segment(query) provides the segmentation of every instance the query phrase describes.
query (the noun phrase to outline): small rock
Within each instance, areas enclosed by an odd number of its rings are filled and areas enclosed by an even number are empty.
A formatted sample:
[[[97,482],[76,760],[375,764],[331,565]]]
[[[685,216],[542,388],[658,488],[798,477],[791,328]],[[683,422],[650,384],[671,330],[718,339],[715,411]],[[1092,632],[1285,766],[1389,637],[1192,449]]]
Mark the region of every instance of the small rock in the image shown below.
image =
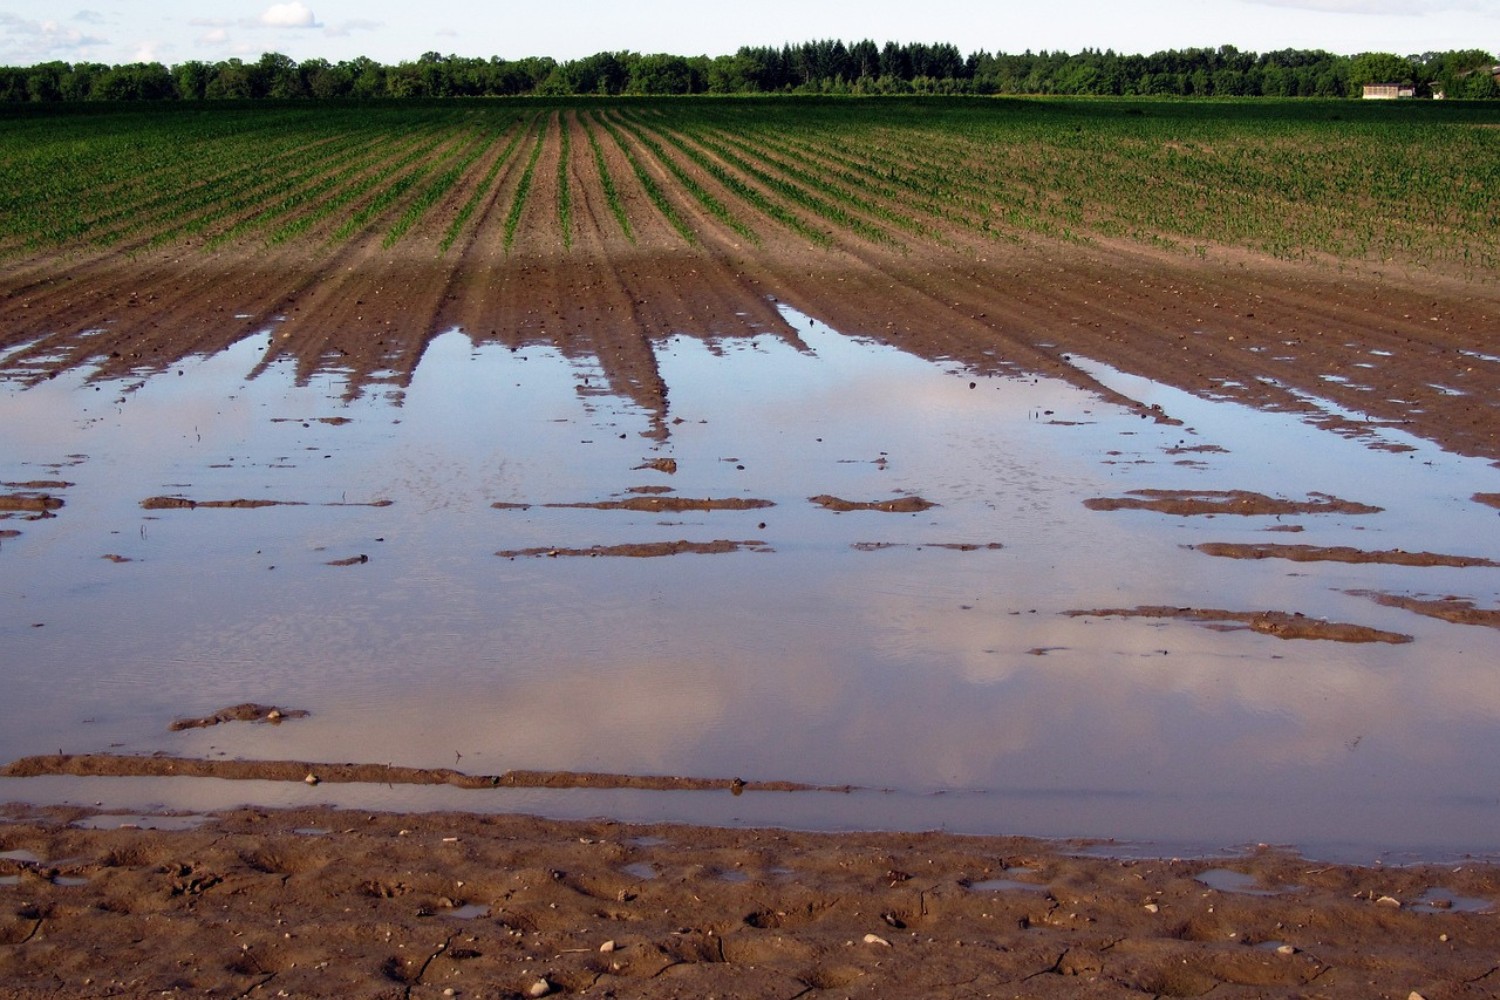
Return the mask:
[[[313,773],[308,773],[303,780],[307,785],[314,786],[320,783],[320,779]]]
[[[1385,906],[1395,908],[1399,908],[1403,905],[1399,900],[1394,897],[1387,895],[1379,897],[1376,901],[1376,905]]]
[[[599,951],[602,953],[610,953],[616,950],[616,943],[613,939],[605,942],[600,946]]]
[[[1149,913],[1155,914],[1159,912],[1159,906],[1155,903],[1146,903],[1143,908]]]
[[[271,721],[275,721],[279,720],[283,717],[283,713],[279,709],[273,708],[267,715],[267,719]]]
[[[539,998],[547,996],[554,991],[554,986],[549,980],[544,977],[533,983],[527,990],[527,996],[534,998]]]
[[[1425,1000],[1425,997],[1417,991],[1413,991],[1409,993],[1407,1000]]]
[[[869,944],[887,947],[891,947],[890,942],[872,933],[867,933],[863,939],[864,943]]]
[[[1284,944],[1279,946],[1276,950],[1277,953],[1283,955],[1292,955],[1296,953],[1297,949],[1293,946],[1289,944]]]

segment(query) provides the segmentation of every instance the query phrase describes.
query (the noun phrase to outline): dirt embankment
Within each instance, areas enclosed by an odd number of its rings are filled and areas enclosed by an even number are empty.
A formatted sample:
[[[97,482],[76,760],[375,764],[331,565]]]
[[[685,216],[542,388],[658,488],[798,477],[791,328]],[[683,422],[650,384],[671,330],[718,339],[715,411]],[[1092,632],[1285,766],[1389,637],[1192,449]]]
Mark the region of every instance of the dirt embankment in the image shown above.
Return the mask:
[[[1483,910],[1500,898],[1500,870],[1475,864],[1383,869],[1320,864],[1268,850],[1217,860],[1112,860],[1077,852],[1083,845],[934,834],[814,834],[455,815],[388,816],[326,810],[234,811],[184,831],[125,828],[81,809],[21,809],[0,823],[0,990],[17,1000],[87,996],[142,998],[164,992],[354,998],[581,995],[642,997],[951,996],[1312,996],[1342,998],[1486,996],[1497,986],[1500,924]]]

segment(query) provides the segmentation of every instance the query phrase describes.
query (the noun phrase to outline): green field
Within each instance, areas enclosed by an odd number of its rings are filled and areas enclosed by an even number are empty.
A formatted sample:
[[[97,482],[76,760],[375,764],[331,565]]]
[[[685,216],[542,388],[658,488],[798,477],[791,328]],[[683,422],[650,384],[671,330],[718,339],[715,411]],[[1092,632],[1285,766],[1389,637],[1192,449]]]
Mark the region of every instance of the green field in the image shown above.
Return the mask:
[[[579,199],[600,191],[615,238],[634,240],[648,213],[692,243],[712,224],[753,243],[792,233],[815,243],[852,240],[900,251],[956,233],[1000,240],[1041,236],[1083,243],[1122,239],[1190,254],[1230,245],[1289,259],[1397,260],[1486,278],[1500,270],[1500,104],[1471,102],[1229,101],[776,98],[770,99],[511,100],[341,104],[8,107],[0,111],[0,253],[11,258],[89,247],[125,251],[183,243],[206,248],[314,240],[329,246],[371,238],[388,252],[411,252],[413,234],[435,231],[432,254],[446,253],[456,240],[493,239],[508,249],[524,233],[549,226],[563,250],[575,247],[586,224]],[[544,174],[555,202],[535,207]]]

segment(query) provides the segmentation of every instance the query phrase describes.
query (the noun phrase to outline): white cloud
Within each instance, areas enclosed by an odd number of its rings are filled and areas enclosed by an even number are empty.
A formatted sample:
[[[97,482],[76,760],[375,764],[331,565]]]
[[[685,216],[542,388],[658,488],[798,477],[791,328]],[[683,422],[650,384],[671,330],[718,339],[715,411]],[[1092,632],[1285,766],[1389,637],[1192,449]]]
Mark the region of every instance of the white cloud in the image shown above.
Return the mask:
[[[326,26],[325,34],[329,37],[347,37],[358,31],[373,31],[385,26],[383,22],[364,20],[350,20]]]
[[[131,56],[131,61],[145,63],[162,62],[162,50],[170,50],[172,46],[159,40],[149,40],[136,43]]]
[[[292,2],[273,4],[260,16],[259,22],[262,26],[281,28],[310,28],[321,27],[311,9],[298,0],[290,0]]]
[[[217,47],[227,45],[230,39],[228,32],[225,28],[217,27],[209,30],[198,36],[196,40],[198,44]]]
[[[96,47],[108,44],[108,39],[89,35],[75,28],[65,27],[55,21],[33,21],[8,13],[0,13],[0,61],[23,65],[61,56],[88,55]]]
[[[108,19],[101,12],[90,10],[80,10],[73,16],[72,20],[90,24],[101,25],[107,23]]]

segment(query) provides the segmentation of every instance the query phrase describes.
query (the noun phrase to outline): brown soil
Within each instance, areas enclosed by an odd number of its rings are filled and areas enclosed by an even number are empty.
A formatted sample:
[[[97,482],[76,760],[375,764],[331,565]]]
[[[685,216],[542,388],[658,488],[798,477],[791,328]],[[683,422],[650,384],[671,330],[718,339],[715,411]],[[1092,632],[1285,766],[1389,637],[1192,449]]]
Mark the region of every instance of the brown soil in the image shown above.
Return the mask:
[[[1500,610],[1476,608],[1474,600],[1453,596],[1447,596],[1439,598],[1421,598],[1413,596],[1361,590],[1347,591],[1352,595],[1367,597],[1384,606],[1402,608],[1423,615],[1454,623],[1500,628]]]
[[[240,499],[213,501],[198,501],[177,497],[158,496],[145,499],[139,504],[145,510],[215,508],[238,509],[255,509],[273,506],[303,506],[303,502],[289,501]]]
[[[174,995],[394,998],[567,996],[772,998],[925,996],[1127,997],[1156,996],[1387,998],[1491,996],[1499,982],[1500,923],[1492,916],[1423,905],[1433,889],[1466,899],[1500,900],[1500,870],[1484,865],[1366,868],[1318,864],[1269,849],[1218,860],[1114,860],[1071,852],[1086,845],[935,834],[810,834],[776,830],[723,830],[447,814],[392,816],[314,809],[228,812],[193,830],[80,829],[107,820],[80,808],[16,809],[0,827],[0,873],[16,880],[0,886],[0,989],[13,1000]],[[1224,891],[1207,885],[1225,868],[1246,877],[1249,892]]]
[[[1183,619],[1203,623],[1220,631],[1249,630],[1285,639],[1317,639],[1356,643],[1371,642],[1402,644],[1414,641],[1412,636],[1354,624],[1331,622],[1307,617],[1303,614],[1277,611],[1251,612],[1219,609],[1185,608],[1162,606],[1141,606],[1135,608],[1072,610],[1063,613],[1077,617],[1137,617]]]
[[[1253,516],[1328,513],[1338,513],[1359,515],[1378,513],[1381,508],[1322,494],[1312,494],[1307,501],[1295,501],[1247,491],[1182,491],[1149,489],[1132,491],[1127,497],[1086,499],[1083,504],[1090,509],[1102,511],[1127,510],[1144,510],[1183,516],[1208,515],[1230,515]]]
[[[282,720],[307,717],[309,713],[305,710],[288,709],[252,703],[243,703],[222,709],[210,716],[177,720],[168,727],[172,731],[179,731],[196,728],[204,728],[228,722],[243,721],[279,724]]]
[[[64,506],[64,500],[48,495],[4,494],[0,497],[0,512],[46,512],[55,510]]]
[[[866,511],[877,511],[897,513],[914,513],[931,509],[937,505],[918,496],[909,496],[887,501],[851,501],[825,494],[809,498],[810,502],[829,510],[837,512]]]
[[[213,509],[257,509],[275,506],[309,506],[306,501],[294,501],[255,499],[244,499],[195,501],[187,498],[167,496],[149,497],[139,503],[143,509],[151,510],[208,508]],[[327,507],[383,507],[392,505],[392,501],[382,500],[370,502],[333,502],[320,505]]]
[[[1359,564],[1380,564],[1410,566],[1494,567],[1500,564],[1488,558],[1395,550],[1370,551],[1346,546],[1323,546],[1264,543],[1247,544],[1237,543],[1204,543],[1194,546],[1197,550],[1213,556],[1241,559],[1277,558],[1300,562],[1329,561]]]
[[[612,501],[566,503],[552,503],[540,505],[551,508],[609,510],[626,510],[642,512],[669,512],[730,510],[738,511],[767,508],[775,505],[773,501],[750,498],[692,498],[661,496],[644,496]],[[518,506],[513,504],[494,504],[498,508],[503,509]]]
[[[920,549],[927,548],[932,548],[966,552],[984,550],[998,550],[1003,548],[1002,543],[995,542],[989,543],[934,543],[856,542],[851,543],[851,547],[858,551],[877,551],[892,548],[908,547]]]
[[[763,549],[765,542],[758,540],[735,541],[722,539],[706,542],[676,541],[598,545],[587,548],[536,548],[497,551],[495,555],[506,558],[529,557],[622,557],[643,558],[660,557],[684,554],[723,554],[750,549]]]
[[[0,776],[21,778],[49,775],[128,777],[192,777],[231,780],[283,781],[319,784],[323,782],[430,785],[442,784],[470,790],[500,787],[626,789],[668,791],[732,791],[735,795],[748,791],[851,791],[849,786],[826,787],[781,781],[744,781],[738,778],[717,779],[677,776],[633,775],[589,772],[514,770],[496,775],[474,775],[450,769],[416,768],[389,765],[284,761],[203,759],[153,755],[76,754],[26,757],[0,768]],[[249,721],[274,721],[264,706],[246,705],[227,710],[236,722],[243,711]],[[205,720],[189,720],[173,730],[214,724]]]

